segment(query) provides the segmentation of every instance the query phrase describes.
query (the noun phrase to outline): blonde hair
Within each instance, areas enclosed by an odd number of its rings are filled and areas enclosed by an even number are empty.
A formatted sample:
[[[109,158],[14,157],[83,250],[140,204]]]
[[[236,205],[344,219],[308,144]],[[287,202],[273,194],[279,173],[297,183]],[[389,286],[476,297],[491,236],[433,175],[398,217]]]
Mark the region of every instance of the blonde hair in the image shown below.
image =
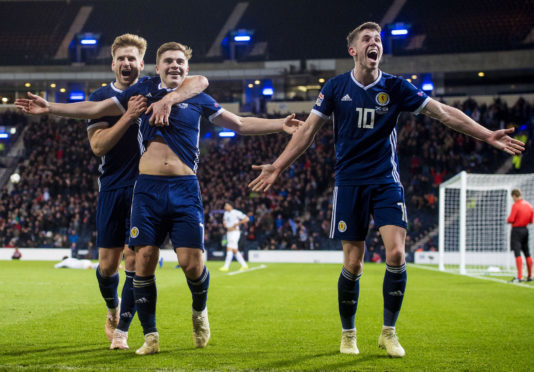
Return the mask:
[[[144,38],[137,35],[126,33],[115,38],[115,39],[111,47],[111,54],[114,59],[115,57],[115,52],[120,48],[125,47],[132,46],[137,48],[142,60],[147,48],[147,42]]]
[[[187,60],[189,60],[192,56],[192,50],[189,46],[176,42],[168,42],[163,44],[158,48],[156,56],[156,64],[158,63],[161,55],[166,52],[170,50],[175,50],[182,51],[184,54]]]
[[[360,32],[366,29],[376,30],[379,34],[381,32],[381,28],[380,25],[374,22],[365,22],[357,27],[347,35],[347,46],[350,47],[354,41],[358,36]]]

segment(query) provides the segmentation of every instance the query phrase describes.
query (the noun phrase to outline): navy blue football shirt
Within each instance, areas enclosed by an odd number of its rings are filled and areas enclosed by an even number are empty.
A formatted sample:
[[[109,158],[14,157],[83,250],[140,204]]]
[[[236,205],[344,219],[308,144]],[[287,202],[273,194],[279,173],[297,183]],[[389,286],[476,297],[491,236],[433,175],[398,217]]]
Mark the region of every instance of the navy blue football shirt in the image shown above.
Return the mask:
[[[140,156],[144,150],[140,139],[138,122],[131,125],[113,148],[105,155],[101,157],[101,162],[99,166],[100,175],[98,180],[99,184],[99,191],[107,191],[122,187],[133,186],[138,174],[138,167]],[[97,90],[90,95],[89,101],[101,101],[113,97],[123,92],[112,83],[110,84]],[[112,127],[120,118],[119,115],[114,117],[105,117],[87,121],[87,129]]]
[[[140,129],[145,146],[157,136],[161,136],[166,143],[179,158],[196,173],[198,167],[200,126],[201,116],[211,121],[225,110],[212,98],[205,93],[201,93],[181,103],[173,105],[171,111],[169,118],[169,126],[161,127],[150,126],[148,122],[150,116],[142,115],[141,119]],[[129,98],[135,95],[142,95],[146,97],[148,106],[162,98],[173,89],[161,88],[160,78],[152,78],[136,84],[114,98],[121,108],[126,111]]]
[[[422,91],[403,79],[380,71],[377,80],[367,86],[363,86],[355,78],[352,71],[337,76],[329,80],[322,89],[311,112],[327,120],[333,115],[336,157],[335,182],[336,186],[351,185],[380,184],[395,182],[400,183],[398,159],[396,150],[397,140],[396,124],[400,112],[409,111],[418,114],[426,105],[430,98]]]

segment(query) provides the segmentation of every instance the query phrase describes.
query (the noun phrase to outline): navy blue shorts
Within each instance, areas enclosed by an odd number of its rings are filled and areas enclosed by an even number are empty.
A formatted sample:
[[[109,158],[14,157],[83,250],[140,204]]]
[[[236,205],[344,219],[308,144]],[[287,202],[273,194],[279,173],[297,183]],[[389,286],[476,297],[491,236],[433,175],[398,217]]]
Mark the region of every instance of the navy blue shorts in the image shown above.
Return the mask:
[[[162,245],[168,232],[174,248],[183,247],[204,249],[203,241],[204,229],[204,223],[203,208],[197,176],[175,176],[169,177],[165,176],[139,175],[134,190],[131,215],[130,246],[143,246],[147,245],[158,246]]]
[[[97,238],[97,247],[102,248],[111,248],[122,247],[129,242],[130,212],[133,190],[132,186],[106,191],[100,191],[98,198],[96,218]]]
[[[373,217],[375,226],[379,227],[387,225],[394,225],[407,229],[407,219],[403,186],[397,183],[390,184],[347,186],[336,186],[334,190],[333,199],[333,208],[330,235],[330,238],[352,241],[364,241],[368,232],[371,216]]]

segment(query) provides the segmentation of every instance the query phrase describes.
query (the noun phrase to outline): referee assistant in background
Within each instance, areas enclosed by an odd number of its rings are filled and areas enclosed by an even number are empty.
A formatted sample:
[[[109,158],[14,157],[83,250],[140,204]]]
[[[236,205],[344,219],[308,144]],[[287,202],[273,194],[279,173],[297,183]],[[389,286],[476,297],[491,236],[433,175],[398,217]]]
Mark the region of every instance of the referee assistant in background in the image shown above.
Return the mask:
[[[523,281],[522,270],[522,262],[521,251],[523,251],[527,263],[528,275],[527,281],[532,281],[532,258],[530,254],[528,245],[529,241],[529,235],[527,225],[533,223],[533,219],[534,213],[532,205],[523,199],[520,189],[513,189],[511,195],[514,201],[510,214],[507,220],[507,222],[512,224],[511,239],[511,248],[513,251],[515,256],[517,271],[517,277],[510,282],[519,282]]]

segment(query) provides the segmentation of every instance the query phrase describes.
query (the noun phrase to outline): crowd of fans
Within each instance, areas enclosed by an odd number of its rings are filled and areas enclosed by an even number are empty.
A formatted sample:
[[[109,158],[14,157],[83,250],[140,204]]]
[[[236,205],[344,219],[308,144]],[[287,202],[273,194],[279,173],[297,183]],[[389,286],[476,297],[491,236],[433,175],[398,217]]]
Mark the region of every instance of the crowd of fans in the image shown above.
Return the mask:
[[[34,247],[70,247],[76,249],[80,245],[86,247],[95,237],[95,209],[97,197],[96,174],[98,159],[91,155],[85,127],[80,121],[43,117],[40,121],[28,124],[24,137],[25,153],[16,170],[21,177],[19,182],[8,189],[7,185],[1,189],[0,202],[0,231],[1,243],[5,246]]]
[[[8,138],[0,138],[0,158],[8,154],[10,149],[17,140],[28,121],[26,116],[16,111],[7,110],[0,115],[0,132],[6,132],[10,135]],[[0,167],[5,167],[7,162],[2,162],[0,159]],[[14,132],[11,130],[14,129]]]
[[[245,249],[283,249],[310,250],[341,249],[340,243],[329,239],[335,157],[333,126],[325,124],[309,150],[281,175],[277,183],[265,194],[252,193],[246,185],[259,174],[251,169],[251,165],[272,162],[290,139],[285,134],[227,139],[205,139],[200,142],[201,152],[198,174],[205,210],[205,239],[207,250],[224,250],[225,230],[222,224],[223,203],[227,200],[250,217],[250,222],[245,226],[241,241]],[[97,168],[100,160],[92,155],[87,139],[85,126],[78,121],[44,117],[38,122],[29,124],[24,136],[25,155],[18,167],[21,178],[19,183],[0,189],[0,244],[6,246],[91,248],[95,242],[95,214],[97,194]],[[405,190],[409,221],[407,249],[429,233],[437,224],[438,192],[439,184],[463,170],[480,173],[492,173],[505,162],[507,155],[485,144],[451,130],[427,117],[401,114],[398,127],[398,146],[402,180]],[[511,107],[499,100],[490,105],[480,105],[471,99],[454,105],[492,130],[516,125],[528,138],[532,138],[534,125],[534,107],[521,99]],[[367,240],[367,260],[379,261],[384,259],[384,249],[378,232],[372,225]],[[435,249],[435,240],[430,240],[424,248]]]

